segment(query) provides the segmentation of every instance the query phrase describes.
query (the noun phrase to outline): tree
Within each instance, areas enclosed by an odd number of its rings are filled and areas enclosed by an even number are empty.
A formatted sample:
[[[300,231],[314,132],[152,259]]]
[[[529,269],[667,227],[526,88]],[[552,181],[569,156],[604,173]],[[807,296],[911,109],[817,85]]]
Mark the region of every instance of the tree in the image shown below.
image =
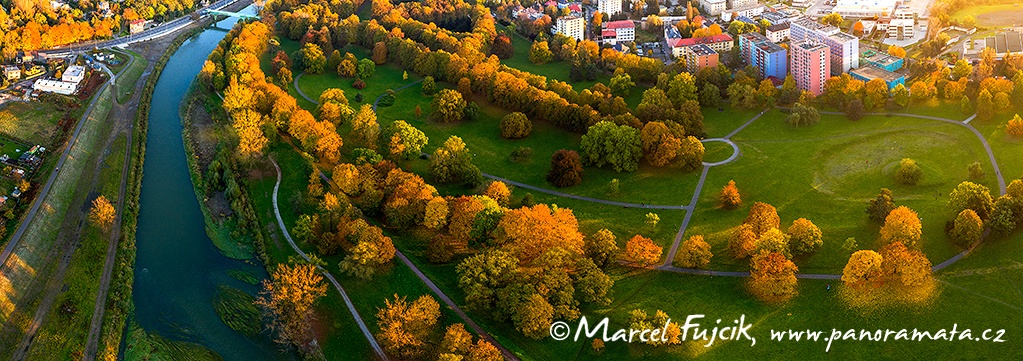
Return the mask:
[[[275,341],[283,345],[292,345],[304,350],[308,350],[313,339],[312,324],[314,313],[312,307],[318,299],[325,295],[327,286],[322,282],[323,278],[314,266],[309,264],[290,265],[285,264],[279,266],[271,272],[270,278],[263,281],[261,291],[255,303],[263,309],[264,314],[269,321],[267,328],[272,332],[276,334]]]
[[[681,146],[681,142],[663,122],[649,122],[643,128],[641,132],[641,146],[648,163],[655,166],[663,166],[669,164],[677,157],[678,151]]]
[[[976,181],[981,181],[986,177],[985,172],[983,168],[979,162],[974,162],[968,167],[968,171],[970,175],[970,179]]]
[[[974,28],[976,25],[976,20],[973,16],[969,15],[968,15],[963,18],[962,23],[964,27],[969,28]]]
[[[383,42],[376,42],[372,49],[372,61],[377,65],[381,65],[387,63],[388,52],[386,44]]]
[[[584,249],[586,256],[590,258],[600,268],[605,269],[616,262],[618,257],[619,249],[616,242],[616,238],[612,232],[606,229],[602,229],[590,236],[585,238],[584,243]]]
[[[337,68],[337,73],[338,71],[339,76],[346,78],[352,78],[356,76],[356,62],[350,59],[343,59],[339,64]]]
[[[982,219],[986,219],[993,209],[994,203],[989,190],[986,186],[966,181],[961,183],[950,193],[948,205],[953,214],[958,214],[967,209],[971,209]]]
[[[576,185],[580,183],[583,170],[579,154],[573,150],[568,150],[562,149],[553,154],[551,160],[551,168],[547,175],[546,179],[557,187],[566,187]]]
[[[832,12],[826,15],[820,19],[820,22],[824,24],[835,26],[837,27],[841,25],[844,20],[840,14]]]
[[[375,73],[376,64],[372,60],[364,58],[359,60],[356,64],[356,72],[359,78],[364,80],[372,77]]]
[[[650,229],[652,231],[656,229],[656,227],[660,220],[659,216],[655,213],[647,213],[645,217],[645,222],[646,224]]]
[[[719,87],[711,83],[707,83],[700,89],[699,98],[699,102],[701,106],[710,107],[718,107],[722,99],[721,98]]]
[[[888,54],[897,57],[901,58],[905,58],[906,57],[906,53],[905,49],[899,46],[895,45],[889,45],[888,49],[887,50]]]
[[[895,205],[891,191],[886,188],[882,188],[881,191],[876,198],[872,199],[869,203],[866,212],[870,220],[877,222],[881,222],[885,220],[888,215],[895,207]]]
[[[544,297],[536,293],[532,293],[521,305],[515,309],[512,319],[518,330],[528,337],[538,340],[548,336],[554,314],[554,308]]]
[[[916,162],[916,161],[909,158],[905,158],[900,162],[900,166],[896,173],[896,181],[901,184],[908,185],[917,185],[923,176],[923,171]]]
[[[520,139],[530,135],[532,128],[532,124],[525,114],[518,112],[513,112],[504,116],[500,122],[501,136],[507,139]]]
[[[682,243],[677,261],[681,267],[688,268],[703,268],[707,266],[713,256],[710,250],[711,248],[701,235],[694,235]]]
[[[790,237],[789,245],[794,253],[801,254],[812,253],[819,249],[823,243],[821,230],[810,221],[804,218],[799,218],[789,227],[787,232]]]
[[[734,257],[740,259],[750,256],[755,249],[758,236],[753,230],[752,226],[748,224],[743,224],[737,227],[730,238],[728,247]]]
[[[429,171],[432,177],[441,183],[452,183],[459,182],[469,187],[473,187],[482,182],[482,174],[478,168],[472,162],[472,156],[462,139],[456,136],[451,136],[444,142],[442,146],[436,149],[430,159]]]
[[[304,45],[299,52],[300,63],[306,73],[313,74],[321,74],[324,70],[326,59],[325,55],[319,46],[311,42]]]
[[[1023,120],[1018,113],[1013,118],[1007,122],[1006,127],[1006,133],[1014,137],[1019,138],[1023,138]]]
[[[582,137],[580,145],[584,162],[600,167],[610,165],[618,172],[633,171],[637,169],[639,160],[642,154],[640,131],[634,128],[624,125],[620,126],[608,121],[602,121],[590,127]]]
[[[446,329],[443,337],[437,351],[442,355],[446,354],[451,355],[465,355],[472,349],[473,345],[472,340],[473,336],[465,330],[464,324],[459,323],[449,325]]]
[[[391,238],[384,235],[379,227],[368,225],[363,219],[358,219],[351,226],[352,230],[348,237],[353,246],[349,249],[346,256],[340,263],[340,269],[344,272],[362,279],[370,279],[381,268],[390,262],[396,253]]]
[[[1009,110],[1011,103],[1008,93],[1004,92],[997,92],[993,98],[993,103],[995,111],[999,113],[1003,113]]]
[[[960,101],[960,107],[963,114],[972,114],[974,110],[973,109],[973,105],[968,96],[964,95],[963,95]]]
[[[454,122],[462,120],[464,115],[463,112],[467,105],[466,101],[462,97],[460,93],[454,90],[448,89],[443,89],[435,96],[432,102],[433,112],[432,117],[436,122],[447,123]]]
[[[425,354],[430,346],[429,337],[435,332],[440,312],[439,304],[430,295],[424,295],[410,303],[406,299],[395,294],[393,300],[385,300],[385,306],[378,309],[376,317],[380,330],[375,334],[382,347],[390,354],[398,356],[404,359],[410,359],[420,357]]]
[[[922,235],[922,227],[920,219],[916,212],[904,206],[900,206],[891,211],[886,218],[884,224],[880,230],[881,244],[887,244],[895,242],[902,243],[909,247],[917,247]]]
[[[93,200],[91,209],[89,213],[89,220],[98,227],[105,229],[109,229],[115,219],[116,211],[114,207],[108,199],[105,196],[101,195]]]
[[[722,205],[726,209],[736,209],[740,205],[741,201],[740,193],[736,186],[734,180],[730,180],[725,187],[723,187],[719,196],[719,199]]]
[[[421,131],[403,120],[396,120],[390,127],[389,131],[390,135],[388,145],[389,152],[392,158],[398,159],[399,158],[407,160],[420,154],[425,146],[428,142],[428,137]]]
[[[578,222],[571,210],[566,208],[552,208],[544,204],[540,204],[530,207],[525,207],[506,211],[493,233],[495,244],[510,247],[517,259],[526,263],[531,262],[549,249],[556,247],[574,254],[583,254],[584,236],[578,229]]]
[[[627,73],[623,73],[617,74],[612,77],[609,82],[609,86],[612,95],[624,97],[628,95],[636,84],[632,80],[631,76]]]
[[[905,88],[904,84],[898,83],[892,90],[892,96],[895,104],[900,107],[905,107],[909,104],[910,96],[909,90]]]
[[[698,99],[697,95],[696,80],[689,72],[680,72],[674,76],[668,85],[668,89],[666,93],[670,100],[675,104],[681,104],[686,101]]]
[[[820,116],[818,110],[811,105],[804,105],[803,102],[796,102],[793,107],[792,110],[786,120],[789,125],[796,126],[808,126],[813,125],[819,122]]]
[[[861,250],[853,253],[844,268],[841,280],[848,286],[859,289],[868,284],[876,286],[880,284],[883,275],[882,268],[883,257],[876,252],[871,250]]]
[[[907,246],[900,242],[894,242],[882,248],[880,252],[883,260],[882,265],[882,269],[884,274],[893,278],[903,286],[919,286],[931,278],[931,263],[923,253],[918,250],[907,248]]]
[[[509,187],[503,182],[499,181],[492,181],[488,186],[484,192],[484,194],[494,200],[500,205],[504,207],[508,207],[511,194]]]
[[[502,34],[496,37],[491,47],[491,54],[498,56],[499,59],[506,59],[510,58],[514,56],[514,49],[513,44],[511,39],[508,35]]]
[[[660,259],[663,248],[655,244],[650,239],[637,234],[627,242],[624,257],[625,261],[636,264],[640,267],[645,267],[657,263]]]
[[[970,246],[980,240],[983,230],[983,223],[977,213],[970,209],[966,209],[958,214],[954,221],[954,225],[951,234],[953,241],[958,245],[965,248]]]
[[[548,47],[548,41],[535,41],[530,48],[529,57],[530,62],[534,64],[545,64],[549,62],[553,59],[553,54]]]
[[[854,120],[858,120],[862,118],[864,114],[864,106],[863,102],[859,99],[853,99],[847,106],[846,111],[846,115],[849,119]]]
[[[1008,195],[1006,195],[998,198],[995,202],[994,208],[991,215],[986,223],[990,228],[994,234],[1001,236],[1009,235],[1018,226],[1019,221],[1023,221],[1023,217],[1020,217],[1020,213],[1023,213],[1023,201]]]
[[[761,252],[754,256],[751,262],[751,268],[749,286],[750,291],[757,297],[766,302],[781,302],[789,299],[796,294],[798,282],[795,275],[799,268],[781,253],[775,252]]]
[[[424,215],[423,225],[430,229],[438,230],[447,225],[447,219],[449,211],[448,202],[442,197],[437,196],[431,199],[427,204]]]
[[[760,202],[755,202],[751,208],[747,217],[743,223],[748,224],[752,227],[752,230],[758,237],[771,229],[777,229],[780,225],[780,219],[775,208],[769,204]]]
[[[989,120],[993,117],[994,113],[994,109],[993,96],[986,88],[980,91],[977,97],[976,115],[978,120],[985,121]]]
[[[421,85],[421,89],[422,93],[428,96],[433,95],[436,91],[436,85],[433,76],[426,76],[423,80]]]
[[[289,68],[281,68],[277,73],[277,78],[281,85],[285,86],[293,81],[293,74]]]
[[[341,55],[339,51],[335,49],[330,55],[327,60],[325,64],[325,69],[337,69],[341,63],[342,59]]]
[[[379,134],[379,125],[377,121],[377,117],[371,104],[363,104],[358,111],[352,121],[351,142],[361,147],[375,150],[377,146]]]
[[[504,360],[504,357],[500,351],[494,346],[488,342],[482,339],[478,339],[476,344],[472,347],[466,360],[467,361],[500,361]]]

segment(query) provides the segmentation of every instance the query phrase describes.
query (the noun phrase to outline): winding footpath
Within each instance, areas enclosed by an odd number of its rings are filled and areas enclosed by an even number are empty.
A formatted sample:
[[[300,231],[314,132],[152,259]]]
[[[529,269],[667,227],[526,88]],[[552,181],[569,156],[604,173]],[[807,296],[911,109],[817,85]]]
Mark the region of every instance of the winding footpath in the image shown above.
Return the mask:
[[[317,267],[324,275],[339,293],[342,297],[349,311],[355,320],[364,336],[379,359],[388,360],[388,358],[370,331],[343,288],[327,270],[319,266]],[[272,199],[275,216],[278,224],[285,238],[294,251],[298,254],[309,263],[310,259],[296,244],[290,235],[284,223],[278,207],[278,191],[282,178],[282,174],[280,168],[274,159],[270,158],[271,162],[276,170],[277,178],[272,195]]]
[[[452,310],[462,319],[464,323],[476,332],[482,338],[497,348],[502,354],[505,360],[518,361],[518,357],[499,343],[486,331],[473,320],[441,290],[413,263],[399,250],[395,248],[395,255],[429,288]],[[277,198],[278,190],[281,179],[281,172],[277,163],[271,158],[273,164],[277,172],[277,179],[272,198],[274,209],[278,224],[292,248],[304,258],[309,258],[299,249],[290,236],[279,212]],[[365,327],[342,288],[326,270],[321,268],[324,273],[329,276],[332,282],[338,288],[356,319],[360,324],[360,329]],[[317,170],[321,178],[330,184],[331,180],[321,171]],[[371,343],[375,343],[370,335]]]

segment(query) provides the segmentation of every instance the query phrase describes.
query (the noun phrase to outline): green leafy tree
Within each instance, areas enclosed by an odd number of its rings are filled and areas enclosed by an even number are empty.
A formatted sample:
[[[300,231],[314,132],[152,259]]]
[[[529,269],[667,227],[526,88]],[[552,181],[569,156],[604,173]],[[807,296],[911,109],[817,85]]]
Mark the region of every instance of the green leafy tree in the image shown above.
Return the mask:
[[[800,254],[805,254],[817,251],[823,243],[822,233],[820,229],[810,221],[804,218],[798,218],[788,229],[788,234],[790,237],[790,241],[789,245],[793,253]]]
[[[622,73],[614,76],[610,79],[609,84],[609,88],[611,89],[611,93],[616,96],[627,96],[635,85],[630,75],[626,73]]]
[[[323,52],[319,46],[311,42],[304,45],[299,52],[299,60],[305,72],[311,74],[321,74],[324,70],[327,60]]]
[[[389,131],[390,136],[388,146],[389,151],[392,157],[396,159],[408,159],[419,156],[425,146],[428,142],[428,137],[420,130],[403,120],[397,120],[390,126]]]
[[[462,120],[464,116],[464,110],[467,105],[466,101],[462,98],[462,94],[457,91],[449,89],[443,89],[435,96],[432,102],[433,111],[432,118],[436,121],[442,123],[449,123]]]
[[[909,91],[904,85],[900,83],[892,89],[892,95],[894,103],[900,107],[904,108],[909,104],[910,96]]]
[[[372,77],[375,73],[376,68],[376,64],[371,60],[367,58],[362,58],[357,63],[357,73],[359,78],[364,80]]]
[[[620,251],[616,242],[616,238],[612,232],[605,228],[584,239],[584,250],[587,256],[600,268],[605,269],[616,262]]]
[[[512,112],[503,117],[500,123],[501,134],[503,138],[510,139],[519,139],[528,136],[532,130],[532,124],[525,114],[518,112]]]
[[[983,223],[977,213],[970,209],[966,209],[959,213],[955,219],[951,235],[954,242],[961,247],[967,247],[979,241],[983,231]]]
[[[421,86],[421,90],[423,94],[428,95],[433,95],[436,91],[436,85],[433,76],[426,76],[423,80]]]
[[[915,161],[909,158],[904,158],[900,163],[899,168],[896,173],[896,181],[901,184],[908,185],[917,185],[923,176],[923,171]]]
[[[618,172],[635,171],[638,167],[639,160],[642,155],[640,130],[624,125],[620,126],[608,121],[601,121],[588,129],[586,134],[582,136],[581,143],[582,157],[584,162],[599,167],[609,165]]]
[[[994,202],[991,196],[988,188],[982,185],[966,181],[959,184],[951,193],[949,197],[948,206],[953,214],[958,214],[967,209],[973,210],[981,219],[986,219],[991,212],[994,206]]]
[[[868,205],[866,212],[870,220],[877,222],[883,222],[891,211],[896,208],[894,201],[893,196],[890,190],[886,188],[882,188],[878,196],[871,200]]]
[[[462,139],[456,136],[452,136],[447,139],[442,146],[436,149],[430,159],[429,170],[431,176],[440,183],[460,183],[471,187],[477,185],[482,182],[482,175],[478,167],[472,164],[472,156]]]

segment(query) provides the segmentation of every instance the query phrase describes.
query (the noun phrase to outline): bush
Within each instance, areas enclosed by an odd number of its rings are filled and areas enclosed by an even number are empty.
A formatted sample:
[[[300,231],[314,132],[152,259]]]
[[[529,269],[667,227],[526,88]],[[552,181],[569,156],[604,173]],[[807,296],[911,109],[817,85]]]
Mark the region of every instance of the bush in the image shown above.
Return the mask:
[[[361,93],[361,92],[356,94],[353,100],[360,103],[364,101],[363,96]]]
[[[980,163],[979,162],[975,162],[969,166],[968,169],[970,176],[971,180],[978,181],[983,180],[986,176],[985,172]]]
[[[1012,120],[1007,122],[1006,129],[1007,133],[1012,136],[1018,138],[1023,138],[1023,120],[1017,113]]]
[[[377,103],[378,107],[386,107],[390,106],[394,104],[396,100],[395,94],[392,90],[388,89],[386,93],[382,95]]]
[[[922,179],[923,171],[915,161],[909,158],[905,158],[900,162],[900,166],[896,174],[896,181],[901,184],[908,185],[916,185]]]
[[[508,139],[520,139],[526,137],[531,133],[532,127],[531,121],[522,112],[514,112],[508,114],[502,118],[500,125],[502,137]]]
[[[356,78],[352,85],[353,88],[360,90],[364,89],[367,85],[361,78]]]
[[[510,158],[512,162],[519,163],[523,162],[529,159],[533,154],[533,150],[529,147],[519,147],[512,151]]]

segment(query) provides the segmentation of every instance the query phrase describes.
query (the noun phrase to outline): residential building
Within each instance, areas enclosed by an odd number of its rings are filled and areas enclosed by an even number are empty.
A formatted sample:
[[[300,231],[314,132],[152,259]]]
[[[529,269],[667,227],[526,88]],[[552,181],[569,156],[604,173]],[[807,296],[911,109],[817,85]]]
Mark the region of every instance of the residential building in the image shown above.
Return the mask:
[[[67,82],[78,84],[84,80],[85,76],[85,67],[77,65],[72,65],[67,68],[63,73],[61,79],[62,81]]]
[[[778,79],[784,79],[788,71],[787,62],[787,50],[772,42],[764,36],[755,32],[743,34],[739,37],[740,54],[745,63],[752,66],[758,70],[760,78],[765,78],[774,77]]]
[[[703,44],[698,44],[685,48],[684,55],[685,60],[689,72],[694,73],[701,69],[712,67],[717,67],[719,63],[719,54],[707,45]]]
[[[831,69],[832,75],[839,75],[859,66],[859,40],[854,36],[839,31],[837,27],[821,24],[807,17],[801,17],[790,23],[790,38],[793,42],[814,41],[826,45],[830,50]]]
[[[762,18],[769,21],[773,25],[775,25],[783,23],[787,23],[794,19],[798,18],[802,13],[798,11],[791,9],[775,9],[771,11],[767,11],[762,14]]]
[[[20,79],[21,75],[21,70],[19,67],[11,65],[4,65],[2,69],[4,78],[10,81],[16,80]]]
[[[734,21],[733,16],[737,17],[755,18],[760,17],[764,12],[765,8],[762,4],[756,4],[735,8],[728,8],[720,15],[722,20],[729,22]]]
[[[42,92],[51,92],[66,95],[72,95],[77,89],[77,83],[67,82],[50,79],[38,79],[33,84],[33,89]]]
[[[886,27],[886,37],[902,40],[903,39],[911,39],[915,37],[915,30],[916,22],[913,14],[906,10],[900,9],[895,11],[895,16],[887,21]]]
[[[861,54],[860,62],[862,66],[875,66],[888,71],[893,72],[903,67],[904,63],[904,59],[902,58],[896,57],[880,51],[868,50]]]
[[[897,0],[838,0],[832,12],[840,14],[844,18],[860,18],[881,17],[890,16],[895,11]]]
[[[621,13],[623,9],[623,1],[619,0],[598,0],[598,11],[602,13],[606,19],[617,14]]]
[[[623,42],[631,42],[635,40],[635,24],[630,20],[622,20],[618,21],[606,22],[602,24],[602,37],[605,43],[613,44]]]
[[[790,24],[786,22],[781,23],[769,26],[766,30],[766,37],[773,42],[778,43],[783,41],[789,38],[790,28]]]
[[[807,91],[815,95],[819,95],[824,92],[826,82],[831,74],[830,49],[824,44],[808,41],[791,45],[791,59],[790,63],[791,69],[791,73],[799,89]]]
[[[563,16],[558,18],[556,23],[555,32],[575,39],[578,41],[584,40],[584,35],[586,22],[584,18],[579,16]]]
[[[727,8],[727,4],[726,0],[700,0],[700,5],[703,9],[705,13],[709,15],[716,16],[722,14]]]
[[[136,34],[143,31],[144,29],[145,23],[145,19],[137,19],[129,22],[129,28],[130,34]]]
[[[758,4],[758,0],[727,0],[728,8],[741,8],[750,6]]]
[[[675,39],[668,39],[668,43],[672,50],[672,54],[675,58],[679,58],[683,57],[685,49],[688,47],[701,44],[706,45],[718,53],[724,53],[730,51],[733,46],[733,38],[727,34],[719,34],[719,35],[697,38]]]
[[[893,72],[885,70],[875,66],[866,66],[855,69],[848,72],[853,78],[868,82],[874,79],[880,79],[884,80],[890,90],[901,84],[905,87],[905,75],[898,72]]]

